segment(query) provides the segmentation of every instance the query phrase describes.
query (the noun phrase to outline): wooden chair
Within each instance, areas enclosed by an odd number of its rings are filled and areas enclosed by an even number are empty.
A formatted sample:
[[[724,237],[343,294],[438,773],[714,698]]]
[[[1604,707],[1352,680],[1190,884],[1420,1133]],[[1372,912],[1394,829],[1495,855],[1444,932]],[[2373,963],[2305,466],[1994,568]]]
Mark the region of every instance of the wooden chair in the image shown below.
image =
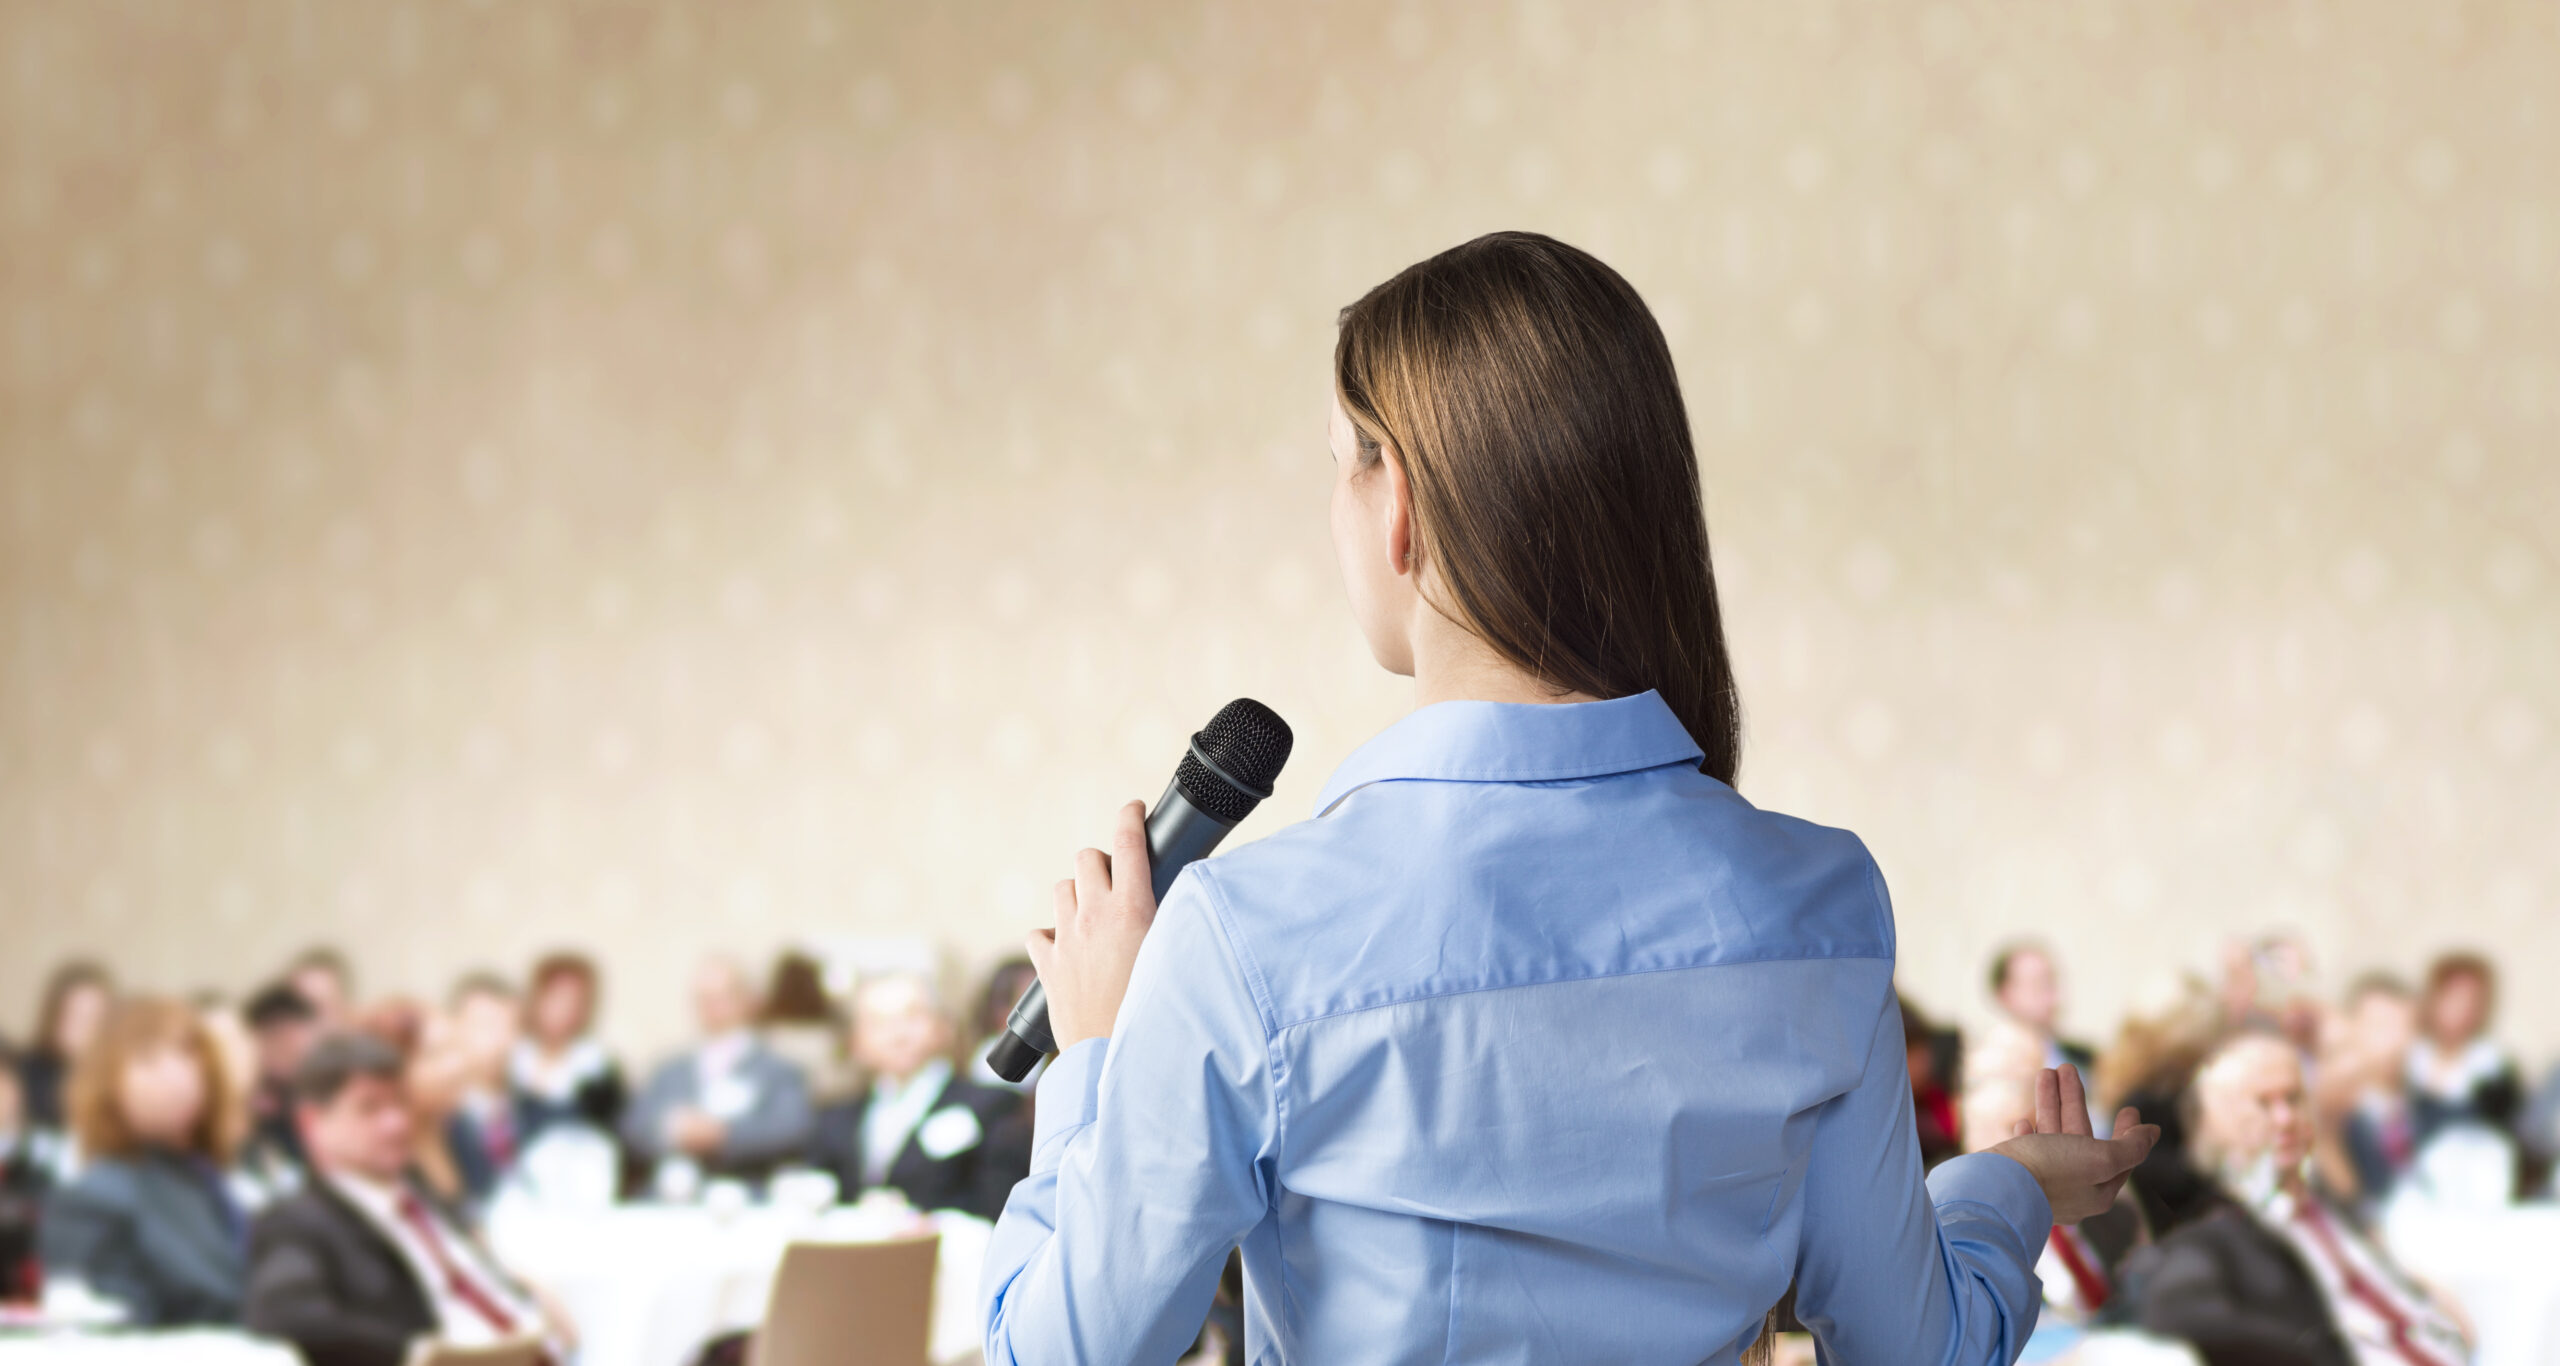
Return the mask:
[[[448,1344],[424,1343],[413,1349],[406,1366],[542,1366],[548,1359],[546,1345],[539,1339],[525,1338],[486,1346],[466,1347]]]
[[[751,1366],[928,1366],[939,1234],[877,1242],[791,1244],[784,1253],[764,1319],[748,1352]]]

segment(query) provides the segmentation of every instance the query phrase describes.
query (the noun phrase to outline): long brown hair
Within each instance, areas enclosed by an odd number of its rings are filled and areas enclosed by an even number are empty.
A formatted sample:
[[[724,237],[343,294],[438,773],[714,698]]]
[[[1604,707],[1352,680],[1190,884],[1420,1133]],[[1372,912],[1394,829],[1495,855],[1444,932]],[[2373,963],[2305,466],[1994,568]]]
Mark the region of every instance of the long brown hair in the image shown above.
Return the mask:
[[[187,1052],[200,1071],[204,1085],[204,1106],[189,1134],[187,1151],[225,1163],[244,1127],[233,1112],[240,1091],[229,1078],[220,1047],[202,1018],[185,1004],[172,998],[142,997],[119,1001],[105,1020],[96,1039],[73,1070],[67,1107],[71,1126],[85,1156],[94,1159],[131,1155],[144,1145],[124,1115],[120,1094],[124,1070],[135,1057],[158,1047],[173,1046]]]
[[[1363,466],[1392,450],[1412,486],[1416,568],[1431,564],[1452,602],[1434,604],[1521,668],[1559,690],[1609,698],[1657,690],[1703,752],[1702,771],[1730,785],[1738,768],[1741,716],[1712,573],[1695,453],[1673,362],[1659,327],[1631,285],[1590,254],[1538,233],[1502,232],[1480,237],[1409,267],[1341,311],[1335,358],[1335,389],[1359,436]]]

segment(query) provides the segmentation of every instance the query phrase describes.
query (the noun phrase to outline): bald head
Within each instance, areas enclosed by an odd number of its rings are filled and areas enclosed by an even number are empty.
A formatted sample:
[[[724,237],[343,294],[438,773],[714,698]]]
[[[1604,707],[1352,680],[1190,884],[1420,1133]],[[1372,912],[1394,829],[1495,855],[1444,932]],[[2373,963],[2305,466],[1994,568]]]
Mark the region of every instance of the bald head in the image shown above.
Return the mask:
[[[2270,1035],[2248,1034],[2228,1042],[2206,1059],[2193,1082],[2198,1115],[2195,1145],[2210,1163],[2226,1169],[2270,1155],[2280,1170],[2294,1171],[2309,1151],[2310,1121],[2299,1054],[2290,1041]]]
[[[732,958],[716,955],[704,959],[695,971],[692,983],[692,997],[699,1027],[706,1037],[715,1037],[752,1024],[755,1008],[754,994],[743,966]]]

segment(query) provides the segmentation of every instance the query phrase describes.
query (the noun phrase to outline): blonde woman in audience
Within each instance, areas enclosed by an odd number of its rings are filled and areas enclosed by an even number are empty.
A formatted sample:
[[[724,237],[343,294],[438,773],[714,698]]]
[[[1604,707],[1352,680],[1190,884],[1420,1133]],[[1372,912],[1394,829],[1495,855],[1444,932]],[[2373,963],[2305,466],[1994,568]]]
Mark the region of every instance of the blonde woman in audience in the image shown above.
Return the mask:
[[[43,991],[35,1029],[18,1066],[28,1121],[35,1128],[57,1132],[67,1127],[66,1082],[107,1015],[114,1001],[113,980],[101,964],[76,959],[56,967]]]
[[[42,1220],[41,1255],[49,1276],[77,1277],[93,1292],[119,1302],[137,1326],[235,1323],[242,1295],[244,1218],[223,1176],[237,1133],[217,1042],[194,1011],[174,999],[144,998],[122,1002],[111,1012],[73,1076],[69,1100],[74,1132],[85,1159],[80,1175],[52,1195]]]

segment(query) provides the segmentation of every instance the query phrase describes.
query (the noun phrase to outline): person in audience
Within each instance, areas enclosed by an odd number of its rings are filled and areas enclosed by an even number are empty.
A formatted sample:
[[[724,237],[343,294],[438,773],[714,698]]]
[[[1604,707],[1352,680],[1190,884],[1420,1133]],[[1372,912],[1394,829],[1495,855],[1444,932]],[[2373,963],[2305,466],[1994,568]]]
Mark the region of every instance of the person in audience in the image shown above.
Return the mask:
[[[2134,1108],[2160,1126],[2160,1137],[2128,1184],[2148,1226],[2156,1236],[2219,1206],[2209,1179],[2194,1167],[2184,1104],[2196,1071],[2223,1037],[2224,1003],[2200,980],[2189,980],[2185,993],[2158,1012],[2128,1016],[2098,1062],[2103,1105]]]
[[[136,1327],[237,1323],[242,1285],[241,1216],[222,1175],[234,1126],[223,1110],[225,1096],[215,1044],[197,1015],[174,999],[136,998],[117,1003],[82,1056],[68,1098],[73,1128],[85,1161],[77,1176],[50,1194],[41,1220],[40,1253],[48,1276],[77,1276],[92,1292],[120,1302]]]
[[[493,973],[467,974],[455,987],[448,1004],[457,1094],[445,1123],[445,1144],[453,1156],[467,1203],[474,1209],[484,1207],[520,1151],[521,1137],[507,1078],[508,1064],[517,1042],[522,1008],[513,986]]]
[[[306,949],[287,966],[282,980],[296,990],[313,1008],[323,1029],[333,1031],[347,1025],[356,1015],[352,965],[343,953],[323,944]]]
[[[1027,1149],[1019,1168],[990,1160],[990,1130],[1013,1119],[1020,1107],[1012,1093],[981,1088],[955,1074],[949,1055],[954,1033],[929,983],[911,974],[868,979],[856,993],[851,1043],[853,1056],[869,1077],[863,1094],[819,1114],[809,1160],[835,1175],[842,1198],[852,1200],[871,1188],[894,1188],[919,1210],[958,1209],[991,1219],[1028,1168]]]
[[[1959,1120],[1954,1094],[1955,1071],[1955,1035],[1938,1030],[1906,997],[1899,1000],[1914,1114],[1924,1167],[1932,1167],[1961,1151],[1958,1140]]]
[[[805,1079],[798,1070],[762,1044],[751,1028],[758,1006],[744,971],[734,959],[713,956],[697,968],[691,989],[701,1041],[691,1050],[662,1064],[623,1116],[623,1139],[632,1151],[661,1168],[661,1182],[688,1168],[696,1174],[761,1180],[776,1165],[802,1154],[811,1131],[812,1113]]]
[[[2459,1366],[2471,1351],[2457,1315],[2421,1285],[2405,1275],[2348,1215],[2334,1208],[2308,1178],[2311,1122],[2299,1049],[2282,1035],[2255,1029],[2235,1037],[2211,1054],[2196,1075],[2191,1102],[2194,1159],[2214,1180],[2216,1206],[2128,1260],[2125,1286],[2135,1300],[2134,1320],[2150,1332],[2190,1342],[2210,1366],[2281,1362],[2320,1366]]]
[[[2418,1009],[2418,1035],[2410,1048],[2407,1067],[2418,1147],[2423,1147],[2434,1134],[2450,1125],[2469,1123],[2511,1133],[2521,1109],[2521,1085],[2514,1061],[2487,1033],[2495,1003],[2495,970],[2484,957],[2466,951],[2441,955],[2430,968]]]
[[[800,1070],[809,1087],[813,1105],[842,1098],[853,1091],[855,1079],[843,1048],[845,1025],[843,1015],[827,989],[821,963],[806,952],[794,948],[776,956],[758,1016],[759,1035],[768,1047]]]
[[[521,1141],[529,1144],[544,1129],[560,1123],[581,1123],[610,1135],[619,1123],[626,1090],[618,1065],[591,1033],[599,995],[599,976],[592,961],[577,953],[555,952],[537,961],[531,975],[521,1038],[515,1043],[508,1069]]]
[[[468,1206],[470,1195],[460,1164],[451,1145],[448,1123],[459,1104],[466,1072],[449,1018],[418,1000],[396,996],[373,1003],[360,1013],[355,1029],[388,1043],[404,1063],[404,1086],[412,1118],[411,1179],[448,1208],[461,1214],[476,1215]]]
[[[279,981],[251,996],[241,1014],[252,1041],[254,1071],[246,1092],[250,1127],[241,1161],[270,1184],[289,1181],[303,1168],[304,1160],[294,1114],[293,1078],[302,1058],[318,1035],[318,1012],[291,984]]]
[[[15,1052],[0,1045],[0,1303],[22,1303],[35,1299],[40,1292],[40,1264],[36,1255],[38,1226],[45,1196],[53,1184],[62,1162],[58,1138],[27,1123]]]
[[[2042,1067],[2059,1067],[2068,1062],[2088,1076],[2095,1060],[2095,1052],[2083,1044],[2063,1039],[2058,1032],[2062,1000],[2059,971],[2050,949],[2037,941],[2016,941],[1994,953],[1989,972],[1989,988],[2002,1017],[2036,1037],[2043,1049]]]
[[[349,1031],[325,1037],[304,1058],[296,1078],[297,1108],[314,1179],[261,1214],[251,1235],[244,1320],[249,1330],[293,1344],[310,1366],[398,1366],[422,1340],[470,1347],[543,1334],[564,1359],[572,1338],[568,1323],[539,1293],[510,1275],[452,1212],[415,1185],[408,1171],[418,1120],[406,1088],[407,1063],[388,1040]]]
[[[2391,973],[2375,971],[2352,983],[2339,1016],[2334,1044],[2321,1053],[2318,1093],[2322,1129],[2335,1135],[2334,1143],[2315,1149],[2315,1158],[2332,1152],[2338,1156],[2320,1169],[2331,1187],[2370,1213],[2415,1162],[2416,1128],[2407,1073],[2408,1056],[2415,1039],[2416,1001],[2407,983]]]
[[[114,1000],[113,979],[101,965],[85,960],[73,960],[55,968],[44,989],[35,1029],[18,1067],[28,1120],[33,1127],[58,1132],[69,1127],[65,1095],[69,1076],[101,1026]]]
[[[967,1056],[969,1079],[977,1085],[1008,1090],[1027,1096],[1031,1094],[1046,1060],[1037,1064],[1020,1082],[1008,1082],[997,1075],[987,1061],[987,1056],[1005,1030],[1012,1007],[1037,978],[1036,971],[1028,958],[1017,955],[998,964],[991,972],[979,998],[969,1037],[977,1041]]]

